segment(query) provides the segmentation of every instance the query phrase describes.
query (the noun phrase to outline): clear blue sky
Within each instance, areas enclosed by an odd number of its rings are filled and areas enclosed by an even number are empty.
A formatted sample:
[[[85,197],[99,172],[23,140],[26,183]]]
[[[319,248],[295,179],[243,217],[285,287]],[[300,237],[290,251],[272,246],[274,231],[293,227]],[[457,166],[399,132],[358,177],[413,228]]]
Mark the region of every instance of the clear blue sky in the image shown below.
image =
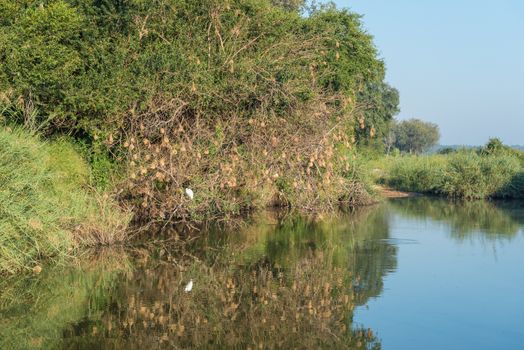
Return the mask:
[[[345,7],[362,14],[365,27],[375,37],[375,41],[388,68],[387,81],[400,90],[401,108],[399,119],[418,118],[439,124],[442,136],[441,144],[484,144],[489,137],[500,137],[506,144],[524,144],[524,0],[334,0],[339,7]]]

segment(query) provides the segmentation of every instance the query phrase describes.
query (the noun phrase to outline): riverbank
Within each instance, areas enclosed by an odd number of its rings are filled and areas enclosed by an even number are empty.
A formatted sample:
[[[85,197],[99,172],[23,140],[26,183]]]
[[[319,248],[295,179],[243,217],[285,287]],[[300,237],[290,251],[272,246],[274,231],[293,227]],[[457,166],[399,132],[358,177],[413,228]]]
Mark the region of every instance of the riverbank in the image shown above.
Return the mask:
[[[0,196],[2,217],[0,221],[2,248],[0,256],[0,272],[11,273],[23,270],[39,269],[40,261],[51,258],[61,259],[67,256],[73,256],[83,247],[120,243],[128,239],[126,229],[132,217],[139,218],[136,212],[121,209],[126,202],[125,191],[120,190],[120,194],[101,193],[93,188],[93,170],[68,139],[61,138],[50,141],[45,141],[19,128],[4,127],[0,132],[0,143],[4,152],[0,165],[0,176],[5,186]],[[505,198],[523,198],[524,188],[521,153],[495,153],[462,151],[447,155],[386,157],[375,161],[352,158],[351,176],[340,179],[341,189],[347,189],[346,198],[354,196],[352,201],[346,201],[329,186],[329,180],[323,183],[325,195],[334,204],[324,211],[335,211],[341,205],[357,206],[374,202],[370,193],[386,198],[418,197],[427,194],[462,199]],[[252,211],[277,206],[294,206],[290,202],[282,200],[286,191],[300,191],[301,186],[277,187],[285,185],[284,176],[275,178],[270,177],[266,183],[251,186],[250,193],[236,192],[236,199],[248,204]],[[225,208],[216,207],[214,212],[206,211],[209,201],[216,203],[221,199],[208,192],[203,192],[200,186],[187,186],[193,190],[193,199],[179,187],[178,205],[189,208],[187,220],[181,223],[188,225],[199,220],[213,221],[215,215]],[[266,192],[265,200],[255,205],[254,195]],[[319,210],[323,206],[311,206],[306,208],[296,208],[308,212]],[[241,210],[233,210],[230,215],[239,215]],[[372,187],[372,178],[379,184]],[[160,216],[159,221],[170,220]],[[178,216],[170,223],[176,223]],[[193,214],[199,210],[200,216]]]
[[[374,180],[378,183],[398,191],[421,193],[455,199],[473,200],[480,199],[524,199],[524,153],[504,147],[499,150],[491,153],[487,147],[476,151],[472,150],[462,150],[448,154],[426,155],[408,155],[393,157],[386,157],[374,162],[376,167],[380,168]]]
[[[0,130],[0,146],[2,153],[0,160],[0,179],[3,185],[0,195],[0,274],[12,274],[22,271],[42,272],[42,261],[51,260],[60,261],[74,257],[87,247],[119,244],[129,239],[128,226],[134,216],[138,223],[139,216],[133,211],[124,209],[126,201],[122,193],[102,192],[95,188],[96,175],[85,159],[77,150],[77,146],[70,139],[62,138],[46,141],[23,128],[3,126]],[[325,187],[334,207],[325,211],[334,211],[341,205],[354,205],[371,203],[371,196],[366,189],[364,166],[355,161],[351,177],[341,180],[338,184],[346,184],[348,191],[344,196],[333,195],[332,187]],[[198,186],[191,186],[194,191],[194,197],[190,198],[187,193],[180,193],[180,202],[188,206],[201,204],[203,195]],[[278,206],[289,206],[289,202],[275,202],[271,200],[260,204],[252,210]],[[259,191],[267,191],[267,186],[261,185],[251,189],[252,193]],[[203,210],[202,218],[209,222],[214,220],[211,212],[207,218]],[[279,189],[275,189],[271,198],[278,198]],[[310,212],[321,208],[313,206],[304,210]],[[237,198],[242,201],[252,200],[249,196]],[[186,221],[181,224],[188,225],[197,221]],[[342,200],[353,196],[354,200]],[[217,198],[209,197],[209,200],[217,201]],[[174,220],[168,224],[174,224],[178,221]],[[118,188],[118,183],[112,186]]]
[[[423,195],[420,193],[395,190],[391,188],[383,186],[384,185],[376,185],[374,188],[377,193],[384,198],[408,198],[419,197]]]
[[[333,211],[341,207],[371,203],[369,180],[356,146],[361,142],[376,142],[386,131],[398,105],[398,92],[385,83],[385,67],[371,36],[364,30],[359,15],[333,6],[304,7],[300,4],[266,0],[204,1],[175,0],[173,4],[132,2],[119,5],[93,4],[89,6],[77,1],[59,0],[41,4],[11,1],[2,11],[0,26],[0,126],[16,130],[10,136],[8,163],[0,171],[14,174],[2,204],[8,212],[2,248],[0,270],[12,272],[32,266],[45,257],[74,255],[77,246],[125,241],[125,228],[130,217],[120,209],[129,207],[134,220],[142,224],[189,224],[229,219],[269,207],[285,207],[305,211]],[[67,156],[52,146],[67,134]]]
[[[383,155],[385,138],[389,133],[393,117],[398,111],[398,92],[384,81],[386,69],[369,33],[364,30],[359,15],[333,6],[304,8],[270,0],[202,1],[176,1],[177,6],[130,4],[120,7],[87,7],[77,2],[62,0],[43,5],[15,3],[5,9],[0,28],[0,125],[16,131],[4,135],[10,147],[2,173],[13,175],[5,193],[6,226],[2,257],[7,272],[25,268],[46,257],[73,255],[76,247],[125,241],[125,228],[131,217],[140,224],[188,224],[230,219],[270,207],[291,208],[302,212],[331,211],[375,202],[371,169],[365,157],[366,149]],[[457,155],[457,159],[385,158],[387,174],[382,183],[397,191],[441,194],[456,198],[510,197],[522,191],[524,180],[512,155],[494,156]],[[411,196],[408,192],[381,191],[387,196]],[[67,141],[53,146],[67,134]]]

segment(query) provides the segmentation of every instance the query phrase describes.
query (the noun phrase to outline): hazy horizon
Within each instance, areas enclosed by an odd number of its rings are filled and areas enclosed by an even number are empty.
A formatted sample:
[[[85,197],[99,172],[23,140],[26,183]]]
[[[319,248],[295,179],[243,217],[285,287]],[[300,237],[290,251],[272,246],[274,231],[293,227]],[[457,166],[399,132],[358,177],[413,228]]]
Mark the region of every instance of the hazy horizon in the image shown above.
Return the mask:
[[[439,124],[441,132],[440,144],[459,144],[478,145],[483,144],[491,137],[499,137],[505,144],[524,144],[524,116],[521,105],[524,100],[524,89],[520,86],[524,80],[524,41],[521,37],[524,33],[524,1],[511,0],[481,1],[464,0],[459,3],[448,0],[438,2],[398,0],[335,0],[338,6],[347,8],[362,15],[365,28],[375,37],[375,42],[387,67],[387,81],[400,91],[401,109],[398,119],[417,118]]]

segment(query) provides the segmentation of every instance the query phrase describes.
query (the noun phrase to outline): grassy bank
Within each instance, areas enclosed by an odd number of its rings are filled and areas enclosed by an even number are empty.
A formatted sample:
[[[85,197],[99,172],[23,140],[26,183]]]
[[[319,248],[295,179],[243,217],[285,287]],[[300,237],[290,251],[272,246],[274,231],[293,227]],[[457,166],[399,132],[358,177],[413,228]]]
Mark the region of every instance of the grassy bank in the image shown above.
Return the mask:
[[[459,199],[515,198],[524,198],[524,165],[520,153],[506,152],[489,153],[480,151],[461,151],[444,155],[432,155],[389,157],[381,161],[379,166],[382,170],[378,180],[395,189],[406,191],[424,193]]]
[[[0,182],[2,186],[0,193],[0,273],[12,273],[35,266],[40,259],[48,257],[60,258],[72,254],[77,247],[112,243],[125,240],[125,229],[130,217],[106,196],[96,194],[88,188],[90,175],[88,167],[70,143],[64,139],[48,142],[44,142],[26,132],[19,129],[1,128],[0,133]]]

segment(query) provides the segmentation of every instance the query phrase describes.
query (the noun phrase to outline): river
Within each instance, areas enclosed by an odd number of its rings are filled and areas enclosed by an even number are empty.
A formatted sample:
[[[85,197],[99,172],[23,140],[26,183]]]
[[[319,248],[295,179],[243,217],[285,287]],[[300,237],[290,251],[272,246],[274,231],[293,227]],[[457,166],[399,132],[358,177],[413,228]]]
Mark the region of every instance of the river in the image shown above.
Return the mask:
[[[248,221],[226,226],[212,225],[189,237],[174,229],[147,235],[139,243],[124,247],[87,252],[73,265],[48,263],[40,274],[8,277],[0,282],[0,349],[181,349],[186,348],[259,349],[286,348],[309,349],[524,349],[524,202],[480,202],[458,203],[428,198],[404,198],[344,213],[303,217],[280,212],[262,212]],[[184,290],[191,279],[194,283],[190,292]]]

